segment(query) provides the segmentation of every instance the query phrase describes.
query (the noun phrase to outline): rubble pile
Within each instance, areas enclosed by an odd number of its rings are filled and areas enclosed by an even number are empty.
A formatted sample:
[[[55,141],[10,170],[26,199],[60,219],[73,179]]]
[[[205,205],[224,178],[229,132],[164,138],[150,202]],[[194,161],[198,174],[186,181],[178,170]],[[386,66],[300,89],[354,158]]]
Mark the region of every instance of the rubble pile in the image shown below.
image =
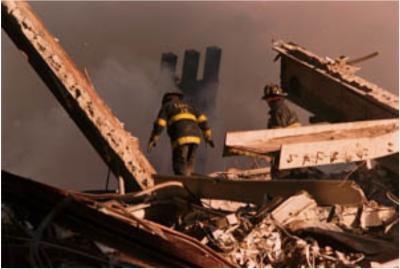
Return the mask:
[[[140,245],[151,243],[151,252],[168,251],[172,255],[182,255],[195,265],[210,267],[236,266],[252,268],[267,267],[377,267],[388,262],[394,267],[398,262],[398,199],[393,193],[386,205],[367,199],[353,203],[329,204],[329,200],[316,199],[319,190],[303,191],[284,196],[264,197],[263,203],[249,203],[198,197],[196,193],[189,191],[189,195],[181,195],[189,188],[178,181],[158,184],[146,191],[124,194],[96,194],[69,192],[55,189],[51,192],[42,184],[27,181],[3,172],[3,190],[7,190],[3,204],[3,242],[11,251],[16,246],[24,250],[18,260],[22,265],[59,267],[68,266],[74,262],[82,267],[100,267],[135,265],[143,267],[181,266],[174,257],[167,263],[160,263],[134,251],[136,242]],[[65,197],[54,204],[52,196],[61,194]],[[62,214],[63,218],[54,218],[64,206],[68,206]],[[78,203],[70,209],[68,203],[71,198]],[[20,199],[25,195],[30,195],[30,202]],[[48,261],[46,257],[50,253],[56,255]],[[132,235],[129,242],[122,239]],[[178,253],[173,249],[180,246]],[[318,184],[320,188],[328,185]],[[149,242],[148,236],[154,237]]]
[[[343,206],[339,205],[325,206],[319,206],[307,192],[301,192],[285,200],[281,199],[274,199],[263,206],[247,205],[241,206],[233,212],[214,208],[219,214],[211,214],[203,212],[190,212],[183,216],[181,225],[176,229],[195,237],[204,244],[223,254],[226,258],[242,267],[254,268],[269,267],[303,267],[307,268],[324,267],[370,267],[372,262],[370,253],[374,238],[383,238],[394,243],[398,242],[398,232],[389,236],[388,234],[393,228],[398,219],[398,211],[393,207],[381,206],[375,201],[366,202],[363,206]],[[321,230],[328,234],[328,238],[320,237],[318,233],[308,232],[314,229]],[[357,240],[363,238],[368,241],[360,244]],[[341,239],[335,238],[336,234],[344,237]],[[387,243],[383,241],[378,242],[382,245]],[[387,249],[394,250],[389,244]],[[220,208],[222,202],[218,202]]]
[[[87,77],[79,71],[58,42],[32,10],[29,4],[23,1],[3,1],[2,27],[17,47],[27,55],[30,63],[120,182],[115,193],[98,191],[87,193],[63,190],[2,170],[2,267],[204,267],[211,268],[236,267],[399,267],[398,231],[398,97],[374,84],[354,75],[357,70],[345,56],[335,60],[322,58],[293,43],[275,42],[273,46],[282,61],[281,84],[293,92],[288,96],[322,120],[341,123],[282,129],[237,132],[225,139],[224,155],[236,154],[260,158],[270,163],[269,155],[280,151],[279,170],[307,168],[306,180],[297,175],[287,180],[271,179],[271,168],[257,168],[251,170],[231,169],[206,176],[162,176],[157,173],[140,149],[138,139],[130,134],[98,95]],[[332,177],[322,174],[315,166],[357,162],[356,169]],[[386,169],[365,166],[374,159]]]

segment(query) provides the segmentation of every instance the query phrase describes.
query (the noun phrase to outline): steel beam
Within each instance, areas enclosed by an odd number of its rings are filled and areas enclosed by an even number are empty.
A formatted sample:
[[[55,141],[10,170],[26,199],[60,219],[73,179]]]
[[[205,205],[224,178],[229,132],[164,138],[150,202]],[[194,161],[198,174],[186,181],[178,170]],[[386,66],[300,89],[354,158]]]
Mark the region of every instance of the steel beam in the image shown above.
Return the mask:
[[[155,175],[154,181],[158,183],[173,181],[183,182],[186,190],[182,189],[165,189],[157,195],[164,195],[168,197],[188,195],[186,191],[188,191],[191,197],[232,201],[262,205],[270,199],[276,197],[286,198],[291,196],[300,191],[306,191],[314,198],[319,205],[333,205],[337,204],[344,205],[361,205],[365,201],[365,197],[360,187],[354,181],[348,180],[295,180],[297,179],[263,181],[259,180],[228,180],[224,178],[196,177],[172,176]]]
[[[43,23],[33,11],[28,3],[24,1],[2,1],[2,27],[18,48],[26,54],[30,64],[55,96],[89,141],[113,172],[117,178],[123,177],[127,191],[143,189],[153,185],[152,175],[156,172],[140,150],[138,139],[125,130],[122,124],[98,95],[93,86],[78,69],[61,46],[56,38],[48,31]]]

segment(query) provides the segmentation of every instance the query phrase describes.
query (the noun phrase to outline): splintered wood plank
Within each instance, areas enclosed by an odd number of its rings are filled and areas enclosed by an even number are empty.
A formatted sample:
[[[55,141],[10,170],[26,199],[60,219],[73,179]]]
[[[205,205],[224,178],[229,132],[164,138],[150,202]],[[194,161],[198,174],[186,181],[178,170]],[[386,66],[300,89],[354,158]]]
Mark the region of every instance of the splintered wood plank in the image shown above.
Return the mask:
[[[143,189],[153,185],[152,175],[156,172],[140,149],[138,139],[125,130],[122,124],[99,96],[93,86],[76,66],[61,46],[56,38],[48,31],[43,23],[33,11],[28,3],[24,1],[2,1],[2,27],[17,47],[23,51],[31,65],[89,141],[116,176],[124,179],[127,191]]]

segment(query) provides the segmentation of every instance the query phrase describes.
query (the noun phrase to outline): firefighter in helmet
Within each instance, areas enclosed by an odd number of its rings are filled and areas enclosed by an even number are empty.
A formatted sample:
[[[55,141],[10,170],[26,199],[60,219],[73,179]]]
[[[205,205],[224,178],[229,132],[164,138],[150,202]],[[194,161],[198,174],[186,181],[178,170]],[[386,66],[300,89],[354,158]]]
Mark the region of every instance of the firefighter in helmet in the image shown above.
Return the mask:
[[[267,84],[264,88],[264,94],[261,99],[265,100],[268,104],[270,109],[269,113],[269,117],[267,125],[267,128],[271,129],[278,128],[289,128],[302,126],[301,125],[298,120],[297,114],[289,108],[285,102],[285,97],[288,95],[278,85],[270,83],[272,84]],[[272,160],[271,169],[271,174],[273,178],[279,178],[298,177],[298,169],[286,170],[281,171],[278,169],[279,163],[279,153],[271,153]]]
[[[191,175],[193,172],[196,151],[201,141],[201,131],[206,143],[213,147],[214,147],[214,143],[212,139],[212,134],[211,130],[208,126],[207,118],[205,114],[200,114],[195,108],[183,101],[183,94],[179,92],[170,92],[165,94],[162,99],[162,105],[154,125],[148,145],[148,153],[156,145],[165,126],[167,126],[167,131],[170,138],[173,151],[173,169],[175,174],[180,175]]]
[[[269,118],[267,126],[269,128],[285,128],[296,127],[300,126],[298,119],[297,114],[289,108],[285,102],[285,97],[288,95],[282,89],[282,88],[275,84],[267,84],[264,88],[264,94],[261,98],[266,101],[270,107]]]

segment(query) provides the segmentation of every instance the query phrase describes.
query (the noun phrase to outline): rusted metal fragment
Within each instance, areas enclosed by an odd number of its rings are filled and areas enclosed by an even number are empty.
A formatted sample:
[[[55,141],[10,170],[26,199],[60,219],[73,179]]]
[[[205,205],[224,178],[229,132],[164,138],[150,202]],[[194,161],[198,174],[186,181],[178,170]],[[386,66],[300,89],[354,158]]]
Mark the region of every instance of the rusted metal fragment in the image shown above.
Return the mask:
[[[5,204],[16,204],[28,209],[36,220],[40,223],[49,212],[54,215],[52,222],[60,226],[85,235],[86,237],[119,251],[126,262],[131,261],[134,265],[143,267],[236,267],[219,255],[193,238],[148,220],[140,219],[124,212],[114,204],[108,206],[83,197],[77,197],[72,193],[65,191],[2,171],[2,199]],[[53,210],[59,206],[58,212]],[[60,209],[59,204],[65,205]],[[66,198],[69,203],[65,204]]]
[[[67,112],[110,168],[117,178],[121,177],[125,180],[126,190],[129,191],[147,188],[153,184],[151,175],[156,172],[141,151],[139,147],[138,139],[125,130],[122,123],[115,117],[110,109],[98,95],[92,85],[78,69],[58,42],[32,10],[29,4],[24,1],[2,1],[2,27],[18,48],[26,54],[31,65]]]
[[[156,183],[171,181],[179,181],[183,183],[187,191],[171,190],[165,190],[165,195],[170,197],[173,195],[187,195],[188,191],[191,197],[234,201],[261,205],[274,197],[279,197],[286,198],[303,190],[309,193],[316,201],[320,205],[331,205],[335,204],[346,205],[360,205],[366,200],[360,187],[350,180],[279,180],[273,181],[247,180],[243,181],[235,180],[228,180],[221,178],[199,177],[169,176],[155,175],[154,179]],[[160,191],[159,195],[163,194]]]
[[[321,120],[333,122],[337,122],[395,118],[399,117],[399,106],[398,96],[354,74],[359,68],[349,64],[346,58],[331,59],[328,57],[321,57],[292,42],[277,41],[273,43],[273,49],[278,52],[281,60],[281,73],[280,75],[282,88],[289,93],[288,98],[295,103],[305,109],[318,116]],[[379,159],[379,162],[392,172],[398,174],[399,155],[394,155],[389,157]]]
[[[265,154],[271,152],[280,151],[280,156],[279,169],[288,169],[324,165],[368,160],[394,154],[398,152],[398,119],[392,119],[390,120],[381,120],[331,124],[315,125],[293,128],[289,128],[227,133],[225,142],[226,152],[229,152],[232,148],[259,154]]]

